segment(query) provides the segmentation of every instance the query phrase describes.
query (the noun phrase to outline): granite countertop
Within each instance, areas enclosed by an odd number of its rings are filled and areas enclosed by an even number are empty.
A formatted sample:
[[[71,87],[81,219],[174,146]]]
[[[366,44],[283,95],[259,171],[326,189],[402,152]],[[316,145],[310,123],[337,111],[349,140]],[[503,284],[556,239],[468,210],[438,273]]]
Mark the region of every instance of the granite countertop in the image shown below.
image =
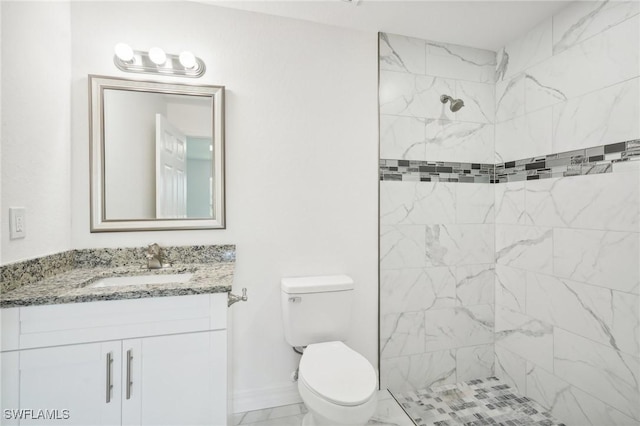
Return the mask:
[[[157,297],[218,293],[231,291],[233,282],[235,261],[235,246],[201,246],[165,248],[172,266],[151,270],[140,266],[142,249],[101,249],[77,251],[70,256],[66,253],[4,267],[2,272],[3,288],[0,297],[0,308],[18,307]],[[93,283],[103,278],[148,275],[183,274],[193,273],[187,282],[179,283],[145,284],[119,286],[91,287]]]
[[[22,286],[12,291],[3,294],[0,298],[0,308],[87,302],[155,297],[217,293],[230,291],[233,281],[234,263],[221,263],[217,264],[184,264],[153,270],[145,269],[138,267],[98,268],[79,268],[44,279],[40,281]],[[94,288],[90,288],[91,284],[103,278],[110,277],[159,274],[180,274],[183,273],[194,273],[187,283],[146,284],[140,285],[113,286]]]

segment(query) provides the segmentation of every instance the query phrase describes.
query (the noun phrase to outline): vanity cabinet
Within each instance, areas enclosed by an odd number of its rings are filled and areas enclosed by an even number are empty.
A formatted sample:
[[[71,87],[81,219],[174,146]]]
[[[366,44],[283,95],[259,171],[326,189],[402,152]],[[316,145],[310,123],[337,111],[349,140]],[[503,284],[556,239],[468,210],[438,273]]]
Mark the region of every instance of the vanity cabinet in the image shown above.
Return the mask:
[[[120,342],[105,342],[26,350],[2,354],[3,384],[5,380],[9,381],[7,388],[3,389],[3,425],[61,424],[68,425],[112,425],[120,423],[120,401],[115,399],[110,403],[105,403],[106,369],[106,355],[119,350]],[[25,418],[21,420],[7,419],[5,409],[44,410],[55,410],[53,419],[48,420]],[[111,367],[114,371],[120,367],[118,359],[114,359]],[[13,404],[7,399],[17,399]],[[62,410],[68,410],[67,415]]]
[[[2,309],[2,424],[127,425],[226,425],[228,420],[227,347],[227,293],[204,295],[154,298]],[[11,420],[6,417],[6,409],[41,410],[57,410],[58,420]]]
[[[226,358],[218,349],[226,346],[226,333],[217,331],[153,337],[122,341],[122,425],[193,425],[226,424],[226,383],[219,383],[219,379],[226,376]]]

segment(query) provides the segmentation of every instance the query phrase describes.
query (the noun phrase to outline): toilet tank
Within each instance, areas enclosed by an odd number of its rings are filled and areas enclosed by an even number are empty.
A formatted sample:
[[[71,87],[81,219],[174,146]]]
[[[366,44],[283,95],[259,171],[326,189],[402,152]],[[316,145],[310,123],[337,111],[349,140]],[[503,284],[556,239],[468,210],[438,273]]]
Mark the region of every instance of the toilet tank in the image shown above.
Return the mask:
[[[333,276],[322,276],[283,278],[281,282],[281,303],[283,316],[285,339],[292,346],[306,346],[310,344],[331,341],[341,341],[346,340],[350,326],[354,281],[347,275],[335,275]]]

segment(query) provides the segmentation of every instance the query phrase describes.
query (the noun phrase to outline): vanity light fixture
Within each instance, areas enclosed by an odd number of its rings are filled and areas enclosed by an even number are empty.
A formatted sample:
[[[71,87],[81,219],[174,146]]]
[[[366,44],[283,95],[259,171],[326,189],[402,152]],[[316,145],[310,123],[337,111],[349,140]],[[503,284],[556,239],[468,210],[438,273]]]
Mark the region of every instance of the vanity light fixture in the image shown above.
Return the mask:
[[[157,47],[153,47],[149,50],[148,55],[151,60],[151,61],[157,65],[161,65],[165,64],[167,60],[167,56],[166,54],[161,48]]]
[[[204,62],[189,51],[184,51],[178,55],[165,53],[163,49],[156,47],[151,48],[148,52],[133,50],[130,46],[125,43],[117,43],[114,49],[114,63],[118,69],[127,72],[145,73],[180,76],[195,78],[201,77],[205,72],[206,68]]]
[[[194,54],[189,51],[185,51],[179,54],[179,62],[187,69],[193,69],[197,64],[196,58]]]
[[[114,49],[115,55],[122,61],[127,63],[131,63],[134,58],[134,51],[130,46],[125,43],[117,43]]]

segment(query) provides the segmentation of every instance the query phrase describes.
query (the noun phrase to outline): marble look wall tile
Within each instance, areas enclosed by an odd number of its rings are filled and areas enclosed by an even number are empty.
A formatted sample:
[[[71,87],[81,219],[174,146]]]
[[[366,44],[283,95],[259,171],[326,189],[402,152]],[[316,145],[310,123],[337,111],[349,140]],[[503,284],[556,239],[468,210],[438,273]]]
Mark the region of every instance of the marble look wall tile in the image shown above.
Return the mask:
[[[640,3],[633,1],[595,1],[591,2],[573,2],[553,16],[553,53],[557,54],[635,15],[640,12]]]
[[[455,84],[456,89],[455,94],[455,98],[461,98],[464,102],[464,107],[455,113],[455,120],[462,121],[482,123],[493,124],[495,120],[495,84],[480,83],[458,80]]]
[[[496,346],[507,348],[512,352],[527,360],[532,362],[548,370],[553,370],[554,343],[553,336],[554,332],[553,327],[549,324],[529,316],[508,309],[500,306],[496,306],[495,341]]]
[[[380,115],[380,154],[381,158],[387,158],[413,160],[425,160],[425,134],[426,124],[425,119],[414,117],[409,117],[389,115]]]
[[[518,224],[523,225],[528,223],[525,210],[525,181],[519,182],[509,182],[497,185],[493,185],[495,198],[495,224]]]
[[[425,46],[426,42],[424,40],[387,33],[379,33],[379,66],[381,70],[386,70],[397,71],[416,74],[425,74],[426,49]]]
[[[638,233],[564,229],[556,227],[553,234],[553,274],[557,276],[625,292],[639,293],[640,272],[638,268],[638,260],[640,254]]]
[[[488,184],[462,185],[455,185],[456,195],[456,223],[465,224],[473,224],[494,223],[494,185]]]
[[[494,126],[490,124],[461,122],[442,120],[429,120],[426,126],[425,155],[429,160],[478,163],[493,163]]]
[[[511,120],[498,123],[495,126],[495,143],[496,161],[498,163],[545,155],[552,152],[552,108],[547,108],[536,112],[517,117]]]
[[[613,314],[611,332],[620,350],[630,354],[640,355],[640,296],[628,293],[624,293],[616,291],[612,291],[612,308]]]
[[[517,39],[507,44],[499,54],[497,72],[498,81],[507,79],[516,74],[530,67],[543,61],[552,56],[552,20],[550,17],[533,29]]]
[[[527,70],[525,86],[526,110],[532,111],[570,99],[638,76],[640,72],[640,44],[640,16],[637,15],[603,32],[597,37],[590,38],[576,46],[570,48],[542,63]]]
[[[520,313],[525,313],[526,309],[526,271],[508,266],[497,264],[495,270],[496,279],[495,284],[495,302],[496,306],[501,306]]]
[[[426,262],[428,266],[455,266],[475,264],[492,263],[494,258],[493,225],[479,225],[438,225],[426,226]]]
[[[510,386],[518,390],[518,393],[525,394],[526,386],[526,360],[506,349],[497,345],[495,347],[495,375]]]
[[[637,181],[626,174],[609,173],[609,174],[588,175],[576,177],[544,179],[526,182],[526,203],[527,215],[535,226],[544,226],[608,230],[639,231],[640,207],[640,194],[638,190]]]
[[[554,340],[555,353],[554,358],[554,371],[556,375],[619,410],[626,415],[640,421],[640,391],[638,387],[640,380],[640,359],[612,349],[608,347],[560,329],[556,329]]]
[[[550,410],[556,418],[569,425],[600,426],[604,425],[637,426],[638,422],[623,414],[614,408],[554,375],[531,363],[527,363],[526,396],[534,400]]]
[[[386,270],[380,271],[380,296],[382,301],[381,308],[381,314],[398,313],[454,306],[456,302],[456,279],[454,271],[448,267],[440,267],[436,268],[417,268]]]
[[[512,119],[525,113],[525,75],[521,73],[510,78],[496,83],[495,88],[495,121],[500,122]]]
[[[481,265],[472,265],[456,267],[456,295],[457,305],[466,306],[493,304],[494,298],[495,269],[494,264],[485,264]]]
[[[640,120],[636,119],[640,116],[640,88],[639,83],[640,79],[636,78],[554,105],[553,110],[553,152],[562,152],[640,138]]]
[[[494,348],[493,344],[468,347],[460,348],[456,350],[456,374],[457,382],[466,381],[481,378],[490,377],[494,375]]]
[[[440,101],[440,96],[444,93],[455,93],[455,81],[443,78],[410,74],[383,70],[380,74],[379,99],[381,114],[440,119],[453,119],[454,113]]]
[[[455,221],[456,203],[456,184],[441,182],[413,182],[381,181],[380,186],[380,220],[382,225],[405,224],[423,224],[446,223]]]
[[[430,352],[467,346],[484,344],[493,342],[494,313],[492,305],[480,305],[467,307],[460,306],[452,308],[425,311],[426,352]]]
[[[455,79],[487,83],[491,83],[495,82],[495,76],[496,56],[495,52],[462,46],[443,43],[433,42],[427,41],[426,60],[426,74]]]
[[[421,311],[416,312],[405,312],[394,314],[389,314],[381,315],[380,324],[380,354],[381,358],[388,358],[423,353],[425,349],[424,313]]]
[[[388,226],[384,225],[380,227],[380,269],[392,269],[418,267],[423,267],[427,266],[425,254],[426,249],[425,244],[425,227],[420,225],[404,225]]]
[[[582,336],[617,349],[621,346],[613,332],[613,320],[614,312],[632,321],[633,317],[616,311],[613,302],[613,292],[607,289],[546,275],[529,272],[527,276],[526,295],[526,309],[527,315]],[[631,349],[630,341],[634,337],[618,333],[627,348]]]
[[[511,266],[533,271],[539,271],[545,273],[551,273],[553,269],[552,254],[553,242],[553,234],[552,229],[548,228],[514,225],[496,225],[496,260],[497,264]]]
[[[380,384],[382,388],[387,388],[392,392],[400,392],[421,389],[436,385],[456,383],[456,362],[454,350],[446,350],[444,351],[426,353],[410,356],[385,359],[381,359]]]

